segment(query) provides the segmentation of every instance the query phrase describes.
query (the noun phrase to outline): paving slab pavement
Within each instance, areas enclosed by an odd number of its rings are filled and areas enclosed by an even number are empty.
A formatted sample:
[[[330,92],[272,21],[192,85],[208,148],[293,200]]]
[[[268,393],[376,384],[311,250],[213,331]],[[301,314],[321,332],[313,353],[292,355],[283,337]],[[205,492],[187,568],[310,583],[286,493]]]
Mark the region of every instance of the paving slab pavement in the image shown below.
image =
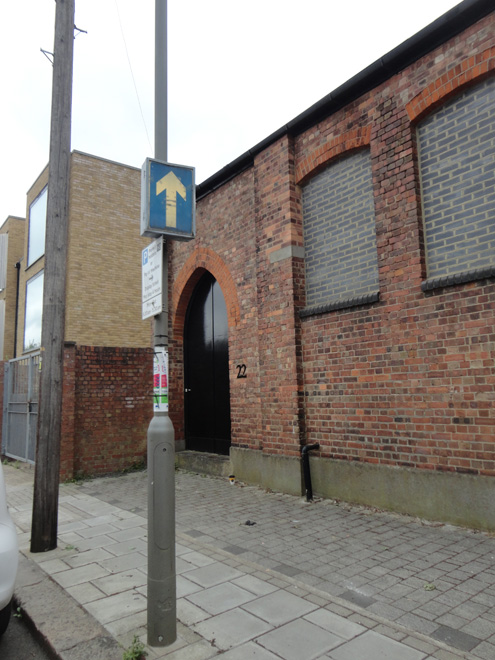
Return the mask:
[[[495,538],[486,533],[429,524],[411,518],[323,500],[308,505],[304,500],[217,478],[176,471],[177,641],[169,647],[148,649],[150,659],[203,660],[219,656],[228,660],[305,660],[316,659],[335,660],[378,659],[422,660],[495,659]],[[4,466],[11,512],[20,532],[22,560],[16,594],[21,607],[62,660],[112,660],[120,658],[136,634],[146,643],[146,526],[147,474],[143,472],[60,485],[58,549],[41,555],[29,553],[32,500],[33,468]]]

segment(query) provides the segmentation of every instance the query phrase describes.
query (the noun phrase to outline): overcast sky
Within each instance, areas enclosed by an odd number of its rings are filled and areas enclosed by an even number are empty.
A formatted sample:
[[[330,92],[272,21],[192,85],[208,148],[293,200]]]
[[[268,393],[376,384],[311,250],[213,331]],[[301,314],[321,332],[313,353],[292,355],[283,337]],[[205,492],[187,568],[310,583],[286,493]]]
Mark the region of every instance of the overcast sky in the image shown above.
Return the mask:
[[[457,0],[416,0],[412,3],[399,0],[254,0],[168,0],[169,52],[169,162],[196,167],[196,182],[202,181],[312,105],[355,74],[456,5]],[[86,31],[75,38],[72,133],[72,148],[140,168],[146,156],[154,156],[154,0],[76,0],[76,27]],[[1,91],[0,122],[2,155],[1,160],[0,225],[8,215],[26,216],[26,193],[48,161],[52,74],[52,65],[39,49],[53,51],[55,0],[26,0],[1,3],[0,16]]]

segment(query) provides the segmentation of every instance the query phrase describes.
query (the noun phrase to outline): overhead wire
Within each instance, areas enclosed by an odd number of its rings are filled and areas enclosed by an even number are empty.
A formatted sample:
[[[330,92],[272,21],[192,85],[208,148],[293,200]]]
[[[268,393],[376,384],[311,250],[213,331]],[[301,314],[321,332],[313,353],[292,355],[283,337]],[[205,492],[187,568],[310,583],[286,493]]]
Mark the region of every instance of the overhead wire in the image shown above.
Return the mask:
[[[119,22],[121,33],[123,41],[131,75],[133,82],[138,104],[147,138],[150,149],[150,153],[154,152],[153,151],[142,107],[139,94],[134,75],[125,37],[123,26],[120,14],[118,7],[117,0],[114,0],[117,14]]]

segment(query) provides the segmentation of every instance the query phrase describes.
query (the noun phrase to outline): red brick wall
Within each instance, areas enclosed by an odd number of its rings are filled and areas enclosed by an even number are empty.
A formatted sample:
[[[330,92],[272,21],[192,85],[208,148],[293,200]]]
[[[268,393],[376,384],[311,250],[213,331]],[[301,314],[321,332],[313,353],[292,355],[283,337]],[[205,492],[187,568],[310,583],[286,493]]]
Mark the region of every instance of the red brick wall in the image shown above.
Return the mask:
[[[78,346],[72,342],[66,342],[64,349],[63,403],[60,457],[60,481],[70,479],[79,474],[95,475],[115,472],[140,463],[146,458],[148,425],[153,415],[152,398],[152,349],[115,348]],[[2,362],[0,373],[0,394],[3,394],[4,371]],[[0,407],[0,424],[3,409]]]
[[[303,259],[299,258],[280,258],[284,249],[303,246],[301,205],[295,184],[293,146],[290,138],[284,138],[260,154],[255,161],[257,253],[257,277],[256,281],[259,348],[260,399],[262,415],[263,449],[268,453],[291,455],[299,455],[302,435],[301,423],[303,419],[300,375],[301,359],[299,331],[300,325],[296,317],[297,309],[301,307]]]
[[[184,440],[183,330],[187,306],[194,287],[205,269],[209,270],[219,282],[226,301],[229,326],[229,355],[232,433],[238,446],[253,448],[259,447],[263,437],[261,422],[259,378],[259,338],[257,316],[256,265],[256,243],[253,171],[248,171],[240,175],[226,187],[221,188],[198,204],[196,216],[197,238],[193,242],[180,244],[176,242],[169,243],[171,279],[174,283],[170,299],[171,320],[173,329],[170,339],[170,412],[179,446]],[[236,379],[236,364],[246,364],[248,377],[244,379]]]
[[[320,456],[346,460],[495,476],[495,284],[493,280],[454,285],[425,293],[420,289],[426,274],[414,122],[455,92],[489,74],[494,70],[493,36],[495,18],[492,14],[381,85],[295,138],[282,137],[255,157],[254,166],[200,200],[197,209],[197,238],[190,243],[171,246],[173,332],[171,346],[173,420],[179,440],[183,439],[182,334],[186,307],[195,284],[206,267],[220,281],[229,310],[239,304],[239,318],[232,311],[229,321],[232,445],[262,450],[266,453],[297,454],[302,443],[320,443]],[[334,159],[369,144],[372,163],[380,289],[380,302],[299,319],[299,312],[305,305],[304,261],[299,255],[302,241],[301,185]],[[247,365],[247,379],[237,380],[235,366],[241,362]]]
[[[75,372],[73,413],[74,425],[74,473],[101,474],[121,470],[143,460],[146,455],[146,440],[148,425],[153,414],[152,403],[152,349],[115,348],[79,346],[75,348]],[[69,428],[71,411],[69,406],[63,423]],[[71,375],[63,386],[70,387]],[[70,373],[71,368],[68,363],[66,372]]]
[[[422,240],[420,195],[414,128],[410,118],[438,105],[439,99],[460,86],[459,81],[471,84],[493,67],[494,53],[487,57],[486,43],[493,31],[493,15],[436,51],[350,107],[343,109],[297,142],[296,154],[301,158],[315,152],[350,125],[363,125],[372,119],[371,144],[380,282],[380,302],[372,306],[326,314],[302,321],[306,406],[307,442],[320,442],[322,456],[349,460],[479,474],[495,475],[495,415],[494,411],[495,359],[495,284],[491,281],[476,282],[423,293],[420,285],[426,275]],[[478,48],[482,56],[471,56]],[[447,88],[446,79],[454,82]]]
[[[72,342],[66,342],[64,346],[64,368],[63,383],[62,406],[62,423],[61,436],[60,459],[60,477],[61,481],[69,479],[74,476],[74,445],[75,423],[75,396],[76,374],[76,345]]]

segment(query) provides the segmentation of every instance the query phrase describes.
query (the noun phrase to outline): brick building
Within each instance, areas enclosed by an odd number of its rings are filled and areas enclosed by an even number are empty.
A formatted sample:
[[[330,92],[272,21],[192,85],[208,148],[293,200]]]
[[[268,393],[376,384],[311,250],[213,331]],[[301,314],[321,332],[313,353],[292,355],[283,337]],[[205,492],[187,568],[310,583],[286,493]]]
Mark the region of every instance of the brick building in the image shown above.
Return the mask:
[[[140,170],[74,151],[71,156],[67,269],[63,417],[61,457],[61,479],[69,478],[78,473],[103,473],[121,469],[145,459],[147,427],[152,413],[150,383],[152,370],[151,323],[141,321],[141,250],[149,241],[140,237]],[[28,191],[26,221],[9,217],[0,232],[8,232],[8,250],[5,261],[8,279],[5,291],[4,361],[17,356],[17,361],[9,364],[11,401],[4,409],[2,448],[7,455],[34,461],[36,425],[37,385],[35,374],[29,393],[27,384],[29,368],[36,368],[41,341],[41,329],[48,166]],[[15,263],[19,279],[15,281]],[[13,302],[17,298],[17,315]],[[14,343],[14,326],[18,329]]]
[[[491,1],[466,0],[197,187],[196,238],[189,243],[174,243],[170,250],[171,286],[171,407],[178,448],[230,456],[229,469],[241,480],[290,493],[301,494],[300,448],[313,444],[319,447],[310,453],[314,493],[462,524],[494,529],[495,449],[495,15]]]

